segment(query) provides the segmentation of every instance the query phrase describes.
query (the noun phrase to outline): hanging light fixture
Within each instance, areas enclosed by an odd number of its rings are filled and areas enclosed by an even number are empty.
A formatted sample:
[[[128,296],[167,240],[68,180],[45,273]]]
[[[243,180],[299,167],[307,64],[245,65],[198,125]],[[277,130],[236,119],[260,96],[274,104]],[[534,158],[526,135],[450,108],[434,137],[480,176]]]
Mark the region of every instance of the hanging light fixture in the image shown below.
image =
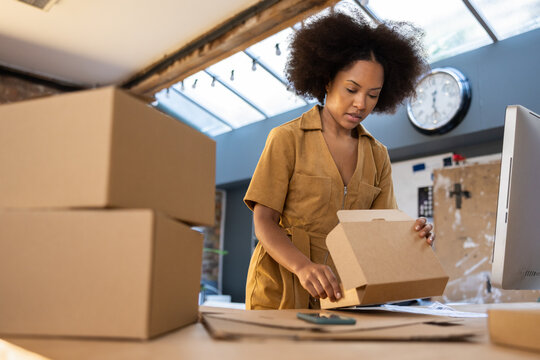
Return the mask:
[[[215,86],[216,78],[215,76],[213,77],[212,78],[211,86],[214,87]]]
[[[234,81],[234,70],[235,69],[231,70],[231,74],[230,79],[232,81]]]
[[[183,79],[181,82],[181,91],[184,91],[185,90],[184,81]]]
[[[257,61],[254,59],[252,59],[252,71],[256,71],[257,67],[257,65],[256,67]]]
[[[281,51],[279,45],[279,43],[276,43],[275,46],[276,51],[276,55],[279,56],[281,55]]]
[[[195,79],[193,83],[192,88],[195,89],[198,81],[198,79]]]

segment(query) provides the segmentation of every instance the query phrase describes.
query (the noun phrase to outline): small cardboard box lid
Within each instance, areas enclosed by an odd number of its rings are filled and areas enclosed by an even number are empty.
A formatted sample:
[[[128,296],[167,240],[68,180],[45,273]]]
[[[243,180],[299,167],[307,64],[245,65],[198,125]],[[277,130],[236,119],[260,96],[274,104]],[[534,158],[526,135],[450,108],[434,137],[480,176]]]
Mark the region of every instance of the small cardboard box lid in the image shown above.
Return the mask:
[[[414,228],[415,220],[399,210],[343,210],[338,212],[339,223],[327,236],[327,246],[335,264],[346,294],[356,288],[357,304],[379,303],[423,297],[441,295],[444,290],[448,277],[430,246],[423,239],[419,238]],[[328,307],[335,307],[340,305],[326,301]]]

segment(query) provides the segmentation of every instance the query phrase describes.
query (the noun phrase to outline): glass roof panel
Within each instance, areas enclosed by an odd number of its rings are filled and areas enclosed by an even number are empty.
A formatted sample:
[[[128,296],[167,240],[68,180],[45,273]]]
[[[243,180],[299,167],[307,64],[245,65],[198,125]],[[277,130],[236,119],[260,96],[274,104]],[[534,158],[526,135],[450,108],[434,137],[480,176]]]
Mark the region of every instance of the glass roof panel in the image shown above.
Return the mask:
[[[165,89],[155,94],[157,103],[155,107],[199,130],[200,131],[211,136],[216,136],[231,130],[233,129],[222,122],[174,90],[168,90]]]
[[[247,51],[253,55],[275,73],[279,75],[283,79],[285,79],[285,74],[284,70],[289,52],[289,36],[293,34],[294,30],[289,27],[247,48]],[[275,49],[277,44],[279,48],[279,52]]]
[[[201,71],[185,79],[183,89],[180,84],[175,84],[174,88],[214,114],[224,120],[235,128],[265,119],[265,116],[256,110],[216,80],[212,86],[212,77],[204,72]]]
[[[246,51],[251,54],[273,71],[284,79],[285,79],[285,67],[289,52],[290,37],[295,30],[291,26],[249,47]],[[335,9],[347,12],[349,9],[361,11],[355,0],[342,0],[335,5]],[[330,12],[329,8],[328,8],[316,14],[315,16],[320,16]],[[299,28],[302,23],[297,23],[294,28]],[[371,20],[366,15],[366,19],[371,22]],[[279,53],[276,48],[276,43],[279,48]],[[306,21],[310,21],[308,20],[314,17],[309,17]]]
[[[288,111],[306,104],[307,103],[291,92],[287,90],[285,85],[270,74],[257,63],[253,64],[253,60],[243,52],[239,52],[228,58],[208,68],[207,71],[221,81],[222,81],[260,109],[269,117]],[[234,69],[234,80],[231,80],[231,73]],[[255,71],[252,69],[255,65]]]
[[[173,86],[168,93],[164,90],[156,94],[158,108],[211,136],[215,136],[231,130],[304,105],[308,103],[316,103],[317,99],[302,99],[286,89],[285,68],[289,50],[290,37],[303,23],[299,23],[247,48],[245,52],[238,53],[184,80],[184,86],[179,83]],[[430,63],[486,45],[492,42],[488,35],[465,6],[462,0],[433,1],[429,0],[372,0],[362,2],[381,20],[410,21],[424,29],[426,34],[425,43]],[[498,37],[502,39],[535,29],[540,27],[540,0],[522,0],[515,2],[504,0],[469,0],[492,27]],[[346,12],[361,10],[356,0],[342,0],[335,5],[335,9]],[[305,20],[307,22],[331,10],[327,9]],[[256,59],[256,71],[252,70],[253,63],[251,56]],[[230,80],[232,70],[234,70],[234,80]],[[213,81],[213,74],[220,81]]]
[[[518,1],[498,0],[474,0],[472,2],[479,11],[493,28],[499,39],[504,39],[525,32],[533,30],[540,27],[540,0],[522,0]]]
[[[378,17],[384,20],[409,21],[424,29],[426,34],[425,45],[429,55],[429,61],[432,62],[461,53],[492,43],[491,39],[482,27],[466,7],[461,0],[434,1],[430,0],[370,0],[369,7]]]

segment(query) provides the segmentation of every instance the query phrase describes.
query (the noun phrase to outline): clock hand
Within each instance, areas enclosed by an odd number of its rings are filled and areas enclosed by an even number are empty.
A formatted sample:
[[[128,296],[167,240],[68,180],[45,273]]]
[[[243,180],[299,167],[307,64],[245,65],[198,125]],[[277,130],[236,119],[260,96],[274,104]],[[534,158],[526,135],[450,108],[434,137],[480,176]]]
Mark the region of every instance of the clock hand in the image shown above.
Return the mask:
[[[436,104],[436,100],[437,90],[434,90],[431,95],[432,95],[432,107],[434,111],[435,114],[437,111],[435,104]]]

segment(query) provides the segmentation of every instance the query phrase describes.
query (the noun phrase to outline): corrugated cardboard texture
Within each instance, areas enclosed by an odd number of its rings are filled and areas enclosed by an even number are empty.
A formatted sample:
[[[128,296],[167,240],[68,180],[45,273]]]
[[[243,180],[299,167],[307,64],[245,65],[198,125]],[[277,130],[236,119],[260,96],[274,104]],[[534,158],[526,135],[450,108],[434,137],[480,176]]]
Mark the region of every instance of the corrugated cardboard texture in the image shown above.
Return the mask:
[[[438,301],[462,301],[472,303],[487,303],[533,301],[540,298],[540,291],[513,291],[499,289],[491,286],[491,263],[496,219],[498,188],[498,181],[500,170],[500,161],[490,164],[482,164],[454,167],[456,168],[439,169],[434,171],[434,224],[436,236],[435,251],[445,269],[450,277],[449,282],[442,297]],[[469,191],[470,198],[462,197],[460,210],[456,205],[456,196],[450,196],[450,192],[454,190],[454,184],[461,184],[462,191]]]
[[[321,307],[330,308],[350,305],[358,299],[359,304],[370,304],[440,295],[443,291],[448,278],[429,245],[414,230],[414,220],[403,221],[391,219],[403,219],[403,213],[397,210],[390,211],[355,210],[348,214],[337,213],[346,221],[339,224],[327,236],[327,245],[345,290],[356,289],[355,293],[347,291],[344,299],[334,303],[321,298]]]
[[[445,324],[429,323],[405,324],[399,326],[337,332],[321,332],[268,327],[247,323],[238,322],[206,316],[203,316],[203,322],[212,337],[219,339],[241,339],[258,338],[262,339],[277,338],[288,338],[298,340],[334,341],[348,340],[357,341],[361,340],[410,341],[452,341],[466,340],[480,333],[480,331],[461,326],[449,326]]]
[[[177,222],[148,210],[13,211],[0,212],[0,322],[0,334],[50,335],[131,338],[144,339],[189,323],[196,319],[198,290],[202,252],[202,235]]]
[[[212,226],[214,219],[215,168],[215,142],[196,130],[158,111],[120,90],[111,87],[61,95],[0,106],[0,207],[35,208],[96,207],[153,208],[188,223]]]
[[[533,350],[540,352],[540,308],[538,309],[514,309],[510,310],[504,309],[492,309],[488,311],[488,325],[490,338],[492,342],[503,345],[523,348]]]
[[[463,319],[449,318],[445,317],[394,313],[344,312],[328,312],[356,319],[356,325],[323,325],[306,322],[295,317],[298,310],[253,310],[241,312],[227,313],[202,313],[202,321],[209,332],[214,338],[223,339],[246,338],[269,338],[273,337],[288,338],[299,340],[366,340],[370,339],[385,340],[435,340],[464,339],[480,332],[476,329],[463,326]],[[303,310],[300,312],[319,312],[316,310]],[[436,324],[451,325],[455,326],[441,326]]]
[[[454,322],[460,323],[462,319],[451,318],[432,315],[418,315],[414,314],[382,312],[378,311],[371,312],[367,311],[337,311],[327,310],[322,312],[332,314],[355,318],[358,321],[353,325],[341,325],[317,324],[305,321],[297,318],[297,312],[308,313],[318,313],[322,310],[305,309],[265,310],[246,310],[230,313],[225,309],[218,310],[209,312],[201,311],[205,316],[213,318],[225,319],[230,321],[254,324],[266,327],[299,330],[313,330],[323,332],[342,332],[358,330],[364,330],[393,327],[426,322],[439,322],[443,323]]]

